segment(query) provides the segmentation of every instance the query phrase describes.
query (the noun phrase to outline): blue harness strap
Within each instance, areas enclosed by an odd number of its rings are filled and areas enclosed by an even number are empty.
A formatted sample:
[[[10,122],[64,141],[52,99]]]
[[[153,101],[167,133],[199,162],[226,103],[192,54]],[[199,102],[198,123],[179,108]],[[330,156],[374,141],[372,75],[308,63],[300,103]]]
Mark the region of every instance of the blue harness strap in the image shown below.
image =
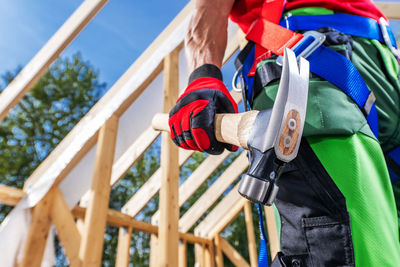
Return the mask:
[[[243,75],[242,75],[245,85],[246,85],[247,99],[249,102],[250,106],[252,105],[253,95],[253,87],[254,77],[248,75],[254,63],[255,57],[255,48],[253,45],[253,47],[243,63],[242,70]]]
[[[259,219],[260,237],[260,245],[258,259],[258,266],[261,267],[267,267],[269,266],[268,259],[268,250],[267,246],[268,240],[266,236],[265,229],[264,229],[262,205],[258,203],[257,202],[257,207],[259,215]]]
[[[368,101],[371,93],[360,74],[349,59],[338,53],[321,45],[312,54],[307,57],[310,63],[310,71],[335,85],[354,101],[364,114],[371,129],[375,136],[378,137],[378,120],[377,111],[374,102]],[[328,26],[346,34],[363,37],[371,39],[376,39],[382,42],[385,42],[380,25],[375,20],[368,18],[359,16],[344,14],[335,14],[331,15],[312,15],[308,16],[302,15],[290,16],[281,21],[280,25],[293,31],[300,30],[314,30]],[[390,29],[385,26],[386,31],[389,35],[394,48],[396,44],[393,34]]]
[[[378,118],[375,105],[373,102],[368,114],[365,114],[365,107],[368,101],[367,101],[371,93],[360,74],[349,59],[342,55],[324,46],[319,46],[307,59],[310,63],[310,71],[335,85],[342,90],[345,94],[351,98],[364,113],[372,131],[377,138],[378,134]]]
[[[389,173],[390,177],[392,183],[396,182],[400,180],[400,146],[397,147],[389,152],[385,155]]]
[[[333,14],[331,15],[294,15],[281,20],[280,25],[293,31],[302,30],[315,30],[323,27],[327,27],[333,28],[343,33],[355,36],[378,40],[382,43],[385,43],[381,28],[381,25],[374,20],[370,18],[360,16],[345,14]],[[395,38],[389,26],[385,25],[386,29],[393,47],[397,48]]]

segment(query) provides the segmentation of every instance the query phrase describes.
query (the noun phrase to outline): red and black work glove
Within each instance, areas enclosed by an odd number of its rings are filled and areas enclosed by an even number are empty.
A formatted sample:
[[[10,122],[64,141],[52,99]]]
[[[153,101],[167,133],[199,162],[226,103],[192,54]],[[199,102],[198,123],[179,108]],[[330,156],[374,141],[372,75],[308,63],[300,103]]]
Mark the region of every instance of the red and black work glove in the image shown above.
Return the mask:
[[[221,154],[225,148],[231,151],[235,151],[239,148],[235,146],[217,141],[214,132],[214,117],[216,113],[237,113],[238,109],[237,105],[222,81],[222,74],[217,66],[209,64],[205,64],[193,71],[189,79],[189,84],[183,95],[179,98],[169,114],[169,124],[171,132],[171,137],[175,144],[183,148],[188,149],[206,152],[210,154]]]

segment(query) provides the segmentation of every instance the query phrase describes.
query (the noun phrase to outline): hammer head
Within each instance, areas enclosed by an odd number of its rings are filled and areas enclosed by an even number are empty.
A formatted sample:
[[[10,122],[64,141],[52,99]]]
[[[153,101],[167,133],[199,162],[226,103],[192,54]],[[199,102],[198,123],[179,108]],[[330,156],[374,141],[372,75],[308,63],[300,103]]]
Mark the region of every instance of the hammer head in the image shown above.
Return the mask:
[[[249,170],[242,180],[238,190],[240,194],[251,201],[267,205],[272,205],[279,189],[277,182],[284,169],[286,163],[294,159],[297,155],[304,126],[307,103],[309,75],[309,63],[301,57],[298,64],[295,54],[291,50],[286,48],[284,54],[282,74],[277,96],[272,109],[266,110],[259,112],[252,127],[248,142],[249,151],[248,155],[250,164]]]

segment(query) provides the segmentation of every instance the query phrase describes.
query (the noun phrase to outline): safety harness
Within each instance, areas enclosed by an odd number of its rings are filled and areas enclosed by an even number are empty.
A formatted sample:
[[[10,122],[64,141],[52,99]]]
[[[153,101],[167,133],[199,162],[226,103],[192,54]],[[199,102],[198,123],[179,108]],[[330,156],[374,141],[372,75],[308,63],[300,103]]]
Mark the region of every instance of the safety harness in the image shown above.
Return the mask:
[[[399,59],[399,55],[394,36],[385,19],[381,18],[378,22],[370,18],[346,14],[318,15],[296,15],[281,19],[285,4],[284,0],[266,1],[262,9],[261,17],[254,22],[247,34],[246,39],[250,42],[239,55],[236,62],[236,67],[244,82],[245,90],[242,95],[247,109],[247,103],[251,106],[255,95],[253,86],[256,67],[259,62],[274,55],[279,56],[276,64],[280,64],[283,53],[285,47],[291,48],[298,57],[302,56],[310,62],[310,71],[315,74],[335,85],[354,101],[363,113],[374,135],[378,138],[378,117],[375,105],[375,96],[368,88],[360,74],[350,60],[343,55],[324,46],[325,35],[315,31],[323,27],[329,27],[349,35],[377,40],[388,46],[395,56]],[[393,183],[400,179],[400,146],[385,154],[391,179]],[[261,209],[259,208],[261,239],[259,258],[259,266],[268,266],[268,261],[266,256],[267,240],[264,231]],[[272,67],[265,75],[271,80],[280,76]],[[302,34],[294,31],[307,31]],[[237,74],[234,78],[236,81]]]

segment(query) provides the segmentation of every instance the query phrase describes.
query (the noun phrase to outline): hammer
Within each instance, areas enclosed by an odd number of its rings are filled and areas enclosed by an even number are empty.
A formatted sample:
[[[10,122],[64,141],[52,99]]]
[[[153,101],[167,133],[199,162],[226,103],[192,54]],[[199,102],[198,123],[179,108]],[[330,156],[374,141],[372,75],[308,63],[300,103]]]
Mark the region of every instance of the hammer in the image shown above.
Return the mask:
[[[242,196],[254,202],[270,206],[275,199],[279,188],[277,182],[287,163],[293,160],[297,155],[303,131],[306,113],[309,81],[309,62],[301,57],[297,58],[292,50],[285,48],[283,59],[282,73],[277,95],[273,107],[262,111],[252,111],[236,114],[216,114],[214,127],[216,139],[221,142],[235,145],[247,150],[250,164],[249,169],[242,179],[238,191]],[[168,114],[156,114],[152,122],[153,128],[157,130],[169,131],[168,120]]]

